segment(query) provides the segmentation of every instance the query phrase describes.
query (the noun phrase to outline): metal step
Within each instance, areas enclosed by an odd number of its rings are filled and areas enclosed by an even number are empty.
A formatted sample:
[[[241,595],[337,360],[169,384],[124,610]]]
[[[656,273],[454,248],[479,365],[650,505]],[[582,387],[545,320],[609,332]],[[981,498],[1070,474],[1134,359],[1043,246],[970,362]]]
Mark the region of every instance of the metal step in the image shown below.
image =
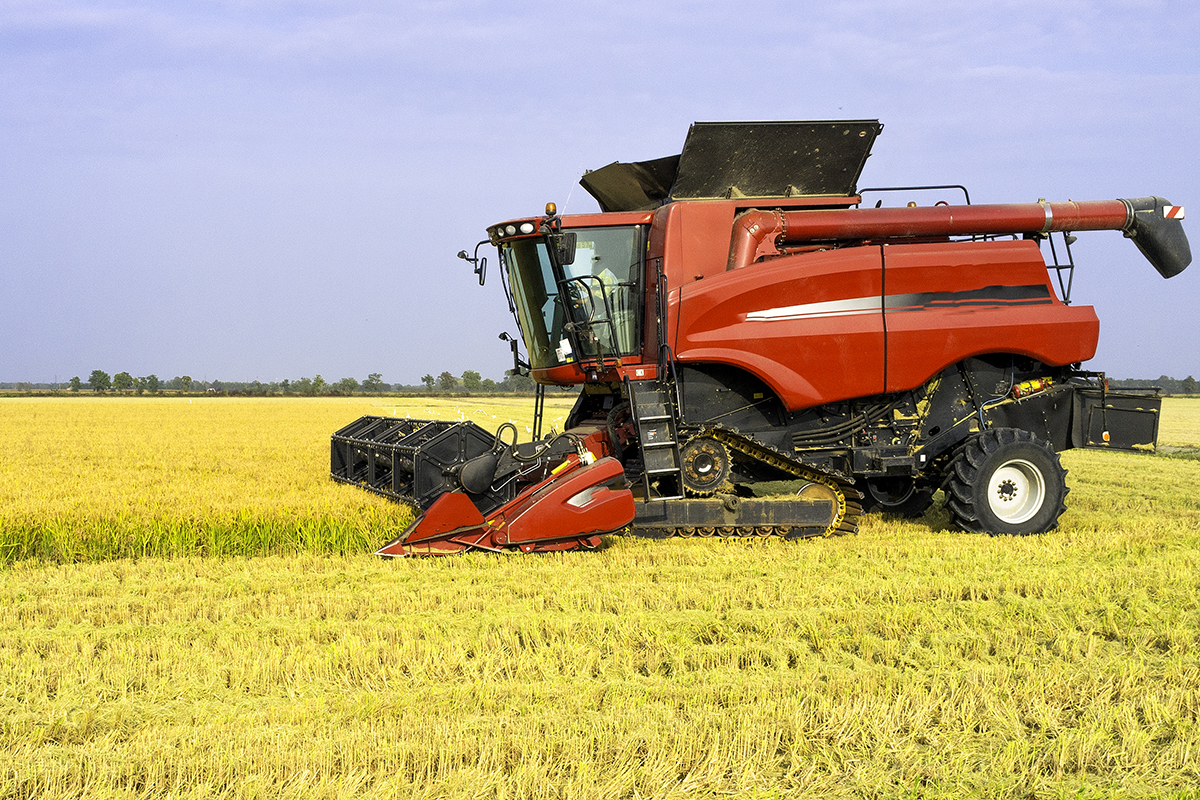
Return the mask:
[[[682,473],[674,410],[671,403],[671,394],[656,380],[632,382],[627,383],[632,415],[636,426],[644,464],[643,477],[645,497],[651,497],[650,477],[673,477],[680,493],[682,492]],[[678,499],[683,494],[673,494],[670,499]],[[654,495],[655,499],[668,499],[663,495]]]

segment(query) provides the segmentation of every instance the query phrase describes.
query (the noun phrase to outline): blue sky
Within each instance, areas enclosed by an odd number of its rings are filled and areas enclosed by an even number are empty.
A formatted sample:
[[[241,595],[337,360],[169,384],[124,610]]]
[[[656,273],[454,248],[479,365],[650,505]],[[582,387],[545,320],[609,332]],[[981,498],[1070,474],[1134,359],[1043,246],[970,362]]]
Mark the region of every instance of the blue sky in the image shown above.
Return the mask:
[[[1197,199],[1200,9],[1185,2],[757,2],[581,2],[524,5],[481,2],[222,2],[157,4],[5,1],[0,14],[0,381],[61,381],[93,370],[228,380],[382,375],[387,382],[417,383],[423,374],[472,369],[498,379],[511,361],[498,332],[515,329],[497,280],[481,288],[455,252],[472,248],[490,222],[538,213],[549,199],[570,214],[597,208],[576,182],[586,168],[676,154],[694,120],[879,118],[885,125],[860,184],[964,183],[977,203],[1162,196],[1185,206]],[[1091,366],[1119,377],[1200,376],[1200,267],[1165,282],[1117,232],[1080,234],[1073,300],[1096,306],[1101,320],[1101,347]]]

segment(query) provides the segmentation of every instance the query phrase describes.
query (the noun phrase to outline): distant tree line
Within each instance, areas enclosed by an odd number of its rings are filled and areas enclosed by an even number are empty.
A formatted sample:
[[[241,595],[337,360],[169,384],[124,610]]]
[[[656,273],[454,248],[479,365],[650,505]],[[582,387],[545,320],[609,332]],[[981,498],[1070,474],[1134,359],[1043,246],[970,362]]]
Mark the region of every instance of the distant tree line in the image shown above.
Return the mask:
[[[536,385],[528,375],[508,375],[501,381],[481,377],[477,371],[465,370],[460,377],[445,370],[438,375],[426,374],[417,385],[385,384],[380,373],[371,373],[362,382],[350,376],[331,383],[320,375],[264,383],[257,380],[245,382],[195,380],[186,374],[165,381],[153,374],[137,377],[126,371],[110,376],[107,372],[97,369],[85,380],[78,376],[72,377],[65,385],[24,382],[0,383],[0,390],[23,392],[67,391],[78,394],[86,387],[96,394],[113,392],[118,394],[205,393],[258,396],[277,395],[317,396],[326,395],[342,396],[359,394],[402,393],[418,394],[447,393],[489,394],[494,393],[532,393]],[[1167,395],[1193,395],[1199,393],[1196,379],[1191,375],[1179,380],[1163,375],[1156,379],[1109,379],[1110,387],[1117,388],[1143,389],[1156,387]]]
[[[436,377],[428,373],[421,379],[425,391],[481,393],[509,392],[518,393],[532,393],[536,387],[534,381],[528,375],[508,375],[501,383],[489,378],[482,378],[479,372],[467,370],[458,378],[448,371],[444,371]]]
[[[23,392],[41,391],[79,393],[87,389],[93,394],[154,395],[165,393],[196,393],[259,396],[277,395],[318,396],[339,396],[388,393],[532,393],[536,385],[529,376],[507,376],[501,381],[483,378],[475,370],[467,370],[458,378],[446,370],[436,378],[427,374],[418,385],[385,384],[380,373],[371,373],[362,382],[350,376],[331,383],[320,375],[268,382],[256,380],[247,382],[195,380],[189,375],[178,376],[166,381],[153,374],[137,377],[126,371],[112,375],[97,368],[85,379],[75,375],[64,384],[0,383],[0,390]]]
[[[1148,388],[1157,387],[1165,394],[1186,394],[1190,395],[1198,393],[1197,381],[1190,375],[1183,379],[1176,379],[1163,375],[1156,379],[1109,379],[1109,385],[1113,388]]]

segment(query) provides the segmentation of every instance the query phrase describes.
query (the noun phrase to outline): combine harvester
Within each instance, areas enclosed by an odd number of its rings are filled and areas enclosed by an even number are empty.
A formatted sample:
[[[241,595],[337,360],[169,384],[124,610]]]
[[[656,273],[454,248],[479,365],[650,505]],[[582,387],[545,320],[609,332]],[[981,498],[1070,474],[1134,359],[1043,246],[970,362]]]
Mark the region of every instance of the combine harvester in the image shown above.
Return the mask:
[[[919,516],[943,488],[951,520],[963,530],[1004,534],[1036,534],[1056,527],[1068,491],[1058,453],[1069,448],[1154,449],[1161,402],[1156,394],[1110,391],[1102,373],[1080,369],[1095,354],[1100,326],[1092,306],[1070,305],[1073,232],[1123,230],[1164,278],[1179,274],[1191,261],[1180,208],[1159,197],[973,206],[963,187],[900,187],[908,195],[918,190],[961,191],[963,204],[864,208],[864,196],[896,189],[857,189],[857,179],[882,126],[875,120],[693,124],[680,156],[604,167],[581,178],[603,212],[560,217],[549,203],[544,214],[493,224],[468,260],[483,284],[487,265],[478,248],[493,244],[527,357],[509,335],[515,370],[536,380],[534,441],[519,444],[511,424],[491,434],[474,424],[364,416],[332,435],[331,477],[416,506],[418,517],[381,555],[440,554],[474,550],[537,552],[596,547],[604,534],[625,530],[639,536],[817,536],[854,531],[864,509]],[[583,387],[562,433],[541,437],[545,385]],[[790,497],[759,499],[756,485],[795,481]]]

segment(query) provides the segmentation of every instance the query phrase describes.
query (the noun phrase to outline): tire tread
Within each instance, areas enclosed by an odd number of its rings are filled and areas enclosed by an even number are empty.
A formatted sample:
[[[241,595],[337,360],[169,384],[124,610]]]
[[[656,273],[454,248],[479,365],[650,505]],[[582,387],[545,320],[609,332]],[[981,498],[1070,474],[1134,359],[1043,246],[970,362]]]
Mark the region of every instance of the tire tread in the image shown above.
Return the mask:
[[[1013,428],[995,428],[978,434],[971,438],[960,448],[951,461],[943,489],[947,498],[946,505],[952,524],[965,531],[990,534],[1010,533],[1021,535],[1047,532],[1058,526],[1060,515],[1066,511],[1065,499],[1070,490],[1065,483],[1067,472],[1052,445],[1027,431]],[[1029,530],[1002,530],[990,523],[992,513],[979,508],[982,502],[977,491],[977,485],[981,479],[986,480],[985,467],[1003,449],[1026,444],[1036,446],[1047,456],[1051,470],[1042,477],[1048,482],[1057,480],[1058,486],[1054,492],[1047,487],[1047,501],[1058,504],[1043,523],[1034,525]],[[1039,511],[1035,518],[1044,515]]]

